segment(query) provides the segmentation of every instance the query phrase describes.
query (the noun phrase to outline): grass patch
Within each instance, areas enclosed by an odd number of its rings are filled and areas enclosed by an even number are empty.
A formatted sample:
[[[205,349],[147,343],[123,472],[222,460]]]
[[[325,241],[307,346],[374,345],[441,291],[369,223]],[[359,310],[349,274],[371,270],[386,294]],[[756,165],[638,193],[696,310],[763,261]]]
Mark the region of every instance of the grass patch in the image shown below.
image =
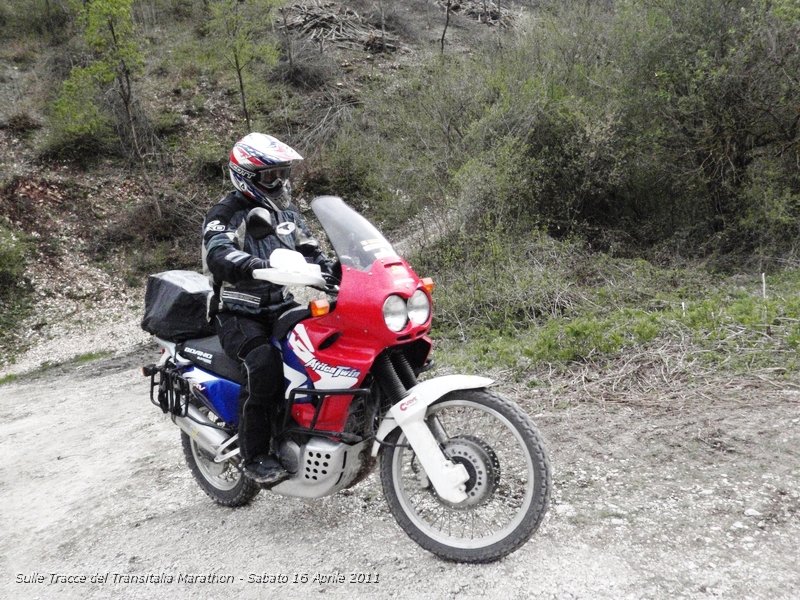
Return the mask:
[[[91,352],[82,354],[77,356],[65,364],[69,364],[80,365],[111,357],[113,353],[110,351],[98,351],[96,352]]]
[[[15,293],[6,299],[0,298],[0,364],[13,361],[14,356],[25,350],[28,344],[27,340],[19,333],[20,323],[32,313],[33,309],[31,292],[28,286],[19,286],[15,288]]]
[[[113,356],[113,352],[109,351],[94,351],[81,354],[69,359],[61,361],[44,361],[38,368],[19,374],[10,374],[0,378],[0,385],[17,381],[23,381],[33,379],[46,374],[56,369],[68,368],[72,368],[87,364]]]
[[[519,256],[498,266],[490,278],[485,263],[476,262],[468,272],[446,268],[436,292],[435,337],[440,338],[438,360],[461,371],[503,370],[515,381],[533,381],[542,368],[565,369],[572,363],[601,362],[648,352],[668,342],[685,352],[689,361],[705,367],[742,373],[754,370],[766,370],[779,375],[798,371],[797,351],[800,346],[800,299],[796,292],[800,283],[800,268],[778,272],[766,278],[766,297],[760,274],[722,278],[704,271],[702,267],[660,268],[641,260],[632,261],[548,247],[546,261],[540,249],[530,246],[525,249],[529,264]],[[539,282],[530,274],[538,272],[531,266],[538,265]]]
[[[32,313],[31,284],[24,278],[24,268],[31,253],[32,242],[24,233],[5,227],[0,221],[0,365],[24,349],[26,342],[18,333],[20,323]]]
[[[5,384],[11,383],[18,379],[18,376],[15,374],[9,374],[4,376],[0,377],[0,386],[4,385]]]

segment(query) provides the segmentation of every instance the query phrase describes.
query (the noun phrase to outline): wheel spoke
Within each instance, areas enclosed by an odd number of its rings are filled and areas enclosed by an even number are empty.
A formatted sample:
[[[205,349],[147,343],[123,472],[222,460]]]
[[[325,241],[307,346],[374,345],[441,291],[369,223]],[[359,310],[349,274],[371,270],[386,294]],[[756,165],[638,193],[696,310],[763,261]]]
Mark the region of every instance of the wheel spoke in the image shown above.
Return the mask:
[[[534,474],[538,472],[525,437],[532,429],[529,425],[522,429],[490,404],[503,406],[499,399],[487,405],[467,399],[446,401],[432,405],[426,422],[447,456],[468,470],[467,499],[457,505],[442,499],[431,485],[413,450],[399,447],[390,453],[392,476],[400,505],[414,527],[439,544],[454,548],[482,548],[508,538],[523,522],[523,518],[532,510]],[[532,533],[539,521],[527,521]],[[397,442],[405,442],[402,434]],[[428,487],[420,486],[425,481]]]

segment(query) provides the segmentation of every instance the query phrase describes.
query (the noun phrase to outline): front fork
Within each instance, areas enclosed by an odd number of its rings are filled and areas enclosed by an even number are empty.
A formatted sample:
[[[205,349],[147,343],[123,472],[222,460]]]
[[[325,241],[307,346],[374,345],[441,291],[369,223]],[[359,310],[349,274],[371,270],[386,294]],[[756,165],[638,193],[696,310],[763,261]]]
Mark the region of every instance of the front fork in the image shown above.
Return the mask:
[[[494,381],[486,378],[473,376],[452,375],[435,378],[419,383],[404,391],[404,396],[389,409],[378,429],[372,451],[372,456],[376,456],[385,437],[398,426],[400,427],[438,495],[445,500],[456,504],[464,501],[467,497],[465,486],[469,476],[463,465],[451,461],[443,452],[441,445],[446,439],[446,433],[435,417],[426,421],[427,410],[430,405],[445,395],[456,390],[482,388],[491,385]]]

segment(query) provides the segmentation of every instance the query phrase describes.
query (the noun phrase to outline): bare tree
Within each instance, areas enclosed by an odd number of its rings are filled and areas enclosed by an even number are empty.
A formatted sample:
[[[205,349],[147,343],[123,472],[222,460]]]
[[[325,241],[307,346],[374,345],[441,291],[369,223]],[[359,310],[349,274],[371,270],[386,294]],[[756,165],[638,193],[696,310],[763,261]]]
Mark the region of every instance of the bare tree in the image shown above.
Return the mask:
[[[212,5],[212,25],[211,30],[218,43],[218,49],[225,60],[234,70],[238,85],[243,114],[248,130],[252,129],[248,107],[246,89],[246,75],[256,60],[271,62],[277,61],[277,52],[274,45],[264,42],[263,25],[278,0],[220,0]]]
[[[445,39],[446,33],[449,25],[451,10],[452,0],[447,0],[446,9],[446,17],[445,24],[441,38],[441,54],[443,55],[444,51]]]

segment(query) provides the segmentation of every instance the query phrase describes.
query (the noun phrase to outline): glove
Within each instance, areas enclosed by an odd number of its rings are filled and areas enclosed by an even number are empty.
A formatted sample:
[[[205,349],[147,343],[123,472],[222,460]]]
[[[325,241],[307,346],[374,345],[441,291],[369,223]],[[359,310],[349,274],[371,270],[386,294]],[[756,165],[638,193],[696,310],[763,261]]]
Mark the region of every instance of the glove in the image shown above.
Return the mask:
[[[263,259],[255,257],[251,257],[243,266],[246,273],[251,277],[254,270],[268,268],[269,264],[268,260]]]
[[[334,272],[334,263],[327,259],[323,259],[320,265],[323,275],[327,274],[332,276]]]

